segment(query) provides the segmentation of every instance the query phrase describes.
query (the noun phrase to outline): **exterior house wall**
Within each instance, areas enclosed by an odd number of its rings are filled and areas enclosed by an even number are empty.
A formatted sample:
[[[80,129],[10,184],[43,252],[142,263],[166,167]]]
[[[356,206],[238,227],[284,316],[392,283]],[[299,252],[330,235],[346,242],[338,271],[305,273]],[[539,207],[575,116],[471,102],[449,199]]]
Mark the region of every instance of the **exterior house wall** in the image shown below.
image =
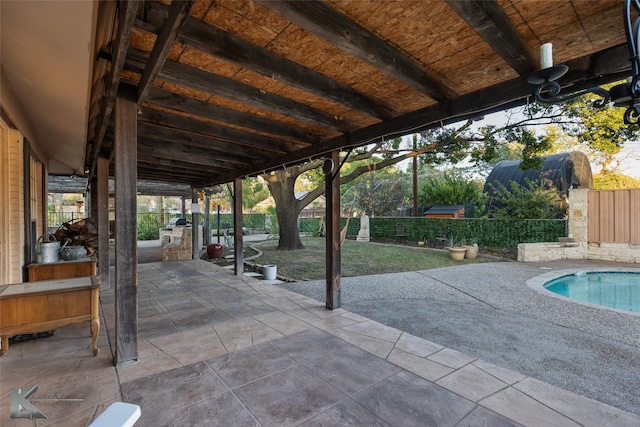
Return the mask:
[[[0,187],[2,191],[2,202],[0,206],[0,228],[1,232],[0,243],[0,284],[22,283],[23,275],[25,238],[24,233],[25,228],[24,219],[24,163],[23,159],[24,143],[22,135],[16,130],[3,127],[0,131],[1,146],[0,151],[0,171]]]
[[[570,192],[569,220],[569,236],[571,241],[561,242],[527,243],[518,245],[518,261],[527,262],[539,262],[556,260],[587,259],[635,263],[640,263],[640,244],[629,243],[589,242],[589,189],[577,189]],[[639,215],[635,211],[634,215]]]

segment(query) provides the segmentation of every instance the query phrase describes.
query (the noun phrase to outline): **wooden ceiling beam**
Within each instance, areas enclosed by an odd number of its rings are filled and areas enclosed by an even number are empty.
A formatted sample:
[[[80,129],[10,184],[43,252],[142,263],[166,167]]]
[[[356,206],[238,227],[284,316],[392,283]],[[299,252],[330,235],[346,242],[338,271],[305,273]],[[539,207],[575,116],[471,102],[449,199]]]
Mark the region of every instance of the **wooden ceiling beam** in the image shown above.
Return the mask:
[[[246,84],[184,64],[173,61],[166,61],[158,76],[160,80],[214,95],[219,96],[269,111],[284,115],[298,120],[340,132],[345,132],[356,127],[341,118],[305,104],[271,93],[267,92]],[[137,49],[130,49],[125,66],[125,70],[141,73],[146,62],[147,53]]]
[[[187,130],[179,130],[155,125],[147,123],[138,123],[138,130],[139,138],[153,140],[161,140],[165,142],[191,147],[202,152],[218,155],[230,162],[236,161],[243,163],[260,159],[264,159],[264,154],[255,149],[249,150],[235,144],[225,141],[192,133]]]
[[[478,117],[487,114],[521,106],[530,101],[534,86],[528,83],[525,75],[515,79],[476,91],[446,102],[426,107],[380,123],[332,139],[328,141],[293,152],[279,158],[276,164],[266,161],[245,170],[237,171],[237,176],[254,175],[258,172],[272,170],[283,165],[295,164],[310,158],[316,158],[334,150],[364,145],[383,136],[387,139],[405,135],[409,131],[418,132]],[[628,55],[624,46],[618,46],[596,54],[566,62],[570,71],[561,79],[562,86],[570,86],[575,83],[582,87],[606,84],[626,77],[630,67],[621,68],[623,63],[619,56]],[[231,181],[234,177],[230,175],[220,177],[215,181],[199,184],[202,185],[217,184]],[[600,74],[594,76],[594,70],[598,70]]]
[[[325,40],[349,54],[359,59],[414,88],[439,102],[458,95],[454,89],[445,86],[436,74],[426,70],[423,66],[359,25],[321,1],[289,1],[255,0],[253,1],[276,12],[294,24]]]
[[[446,0],[447,4],[481,37],[486,41],[493,50],[497,53],[521,76],[527,75],[537,69],[536,61],[531,53],[528,45],[498,3],[494,0]]]
[[[222,167],[235,164],[240,166],[250,164],[251,159],[242,160],[235,156],[194,147],[194,146],[176,142],[169,142],[161,138],[155,139],[147,137],[138,140],[139,149],[143,149],[144,156],[171,159],[203,165],[210,165],[213,167]]]
[[[189,15],[189,12],[194,2],[193,0],[171,1],[168,15],[156,40],[153,48],[146,63],[146,67],[142,73],[138,87],[137,98],[138,106],[143,102],[162,68],[172,47],[181,26]]]
[[[133,28],[136,21],[136,14],[141,2],[140,0],[132,0],[118,3],[118,27],[115,40],[112,49],[112,60],[110,73],[108,77],[102,113],[99,117],[98,127],[92,146],[92,154],[86,158],[85,163],[90,163],[90,177],[95,174],[97,162],[97,158],[100,152],[101,146],[114,105],[129,44]]]
[[[299,141],[309,144],[313,144],[318,142],[323,139],[322,136],[312,133],[303,129],[297,128],[251,114],[242,112],[185,96],[159,89],[153,88],[148,96],[147,101],[149,104],[156,105],[169,109],[180,111],[185,113],[235,125],[265,133],[269,133],[281,137]]]
[[[393,109],[355,90],[348,85],[341,83],[315,71],[215,27],[194,18],[188,18],[177,37],[178,41],[193,48],[281,82],[372,116],[383,120],[392,117],[394,113]],[[158,2],[145,2],[145,21],[138,20],[137,25],[142,27],[146,24],[146,29],[157,33],[166,15],[167,7]]]
[[[242,146],[273,152],[275,154],[282,154],[302,147],[290,142],[232,128],[230,128],[207,122],[197,120],[187,117],[181,116],[164,111],[158,111],[144,108],[138,116],[139,123],[147,123],[164,126],[178,130],[187,129],[191,132],[204,135],[221,140],[235,143]],[[309,145],[304,143],[303,147]]]

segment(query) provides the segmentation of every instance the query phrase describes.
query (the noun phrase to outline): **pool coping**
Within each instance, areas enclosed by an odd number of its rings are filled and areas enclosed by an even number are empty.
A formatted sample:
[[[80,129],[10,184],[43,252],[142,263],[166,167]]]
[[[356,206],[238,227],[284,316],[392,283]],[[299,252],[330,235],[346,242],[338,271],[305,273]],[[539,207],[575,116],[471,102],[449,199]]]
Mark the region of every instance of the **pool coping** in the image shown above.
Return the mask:
[[[603,309],[627,315],[640,316],[640,312],[631,311],[607,306],[590,303],[570,298],[560,295],[548,290],[543,286],[548,282],[564,276],[576,274],[576,272],[595,273],[620,272],[627,273],[633,273],[640,274],[637,270],[621,267],[608,267],[606,268],[588,268],[570,269],[556,270],[541,274],[530,279],[526,283],[528,287],[543,295],[555,298],[569,302],[599,309]]]

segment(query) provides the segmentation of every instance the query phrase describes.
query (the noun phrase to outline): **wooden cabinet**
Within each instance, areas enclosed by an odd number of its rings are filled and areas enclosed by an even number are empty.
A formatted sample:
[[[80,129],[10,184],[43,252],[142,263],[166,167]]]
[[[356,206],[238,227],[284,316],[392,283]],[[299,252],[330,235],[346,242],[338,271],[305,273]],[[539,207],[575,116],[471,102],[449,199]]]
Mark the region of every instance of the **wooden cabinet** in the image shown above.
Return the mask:
[[[52,330],[61,327],[77,323],[89,321],[92,339],[91,343],[94,355],[98,355],[97,340],[100,328],[99,315],[99,298],[100,280],[96,275],[78,278],[46,281],[0,286],[0,336],[2,348],[0,354],[7,353],[9,337],[20,334],[26,334]]]
[[[39,264],[30,264],[27,266],[28,272],[28,282],[81,277],[96,275],[96,261],[91,259],[85,259],[87,260],[67,261],[60,261],[55,263]]]

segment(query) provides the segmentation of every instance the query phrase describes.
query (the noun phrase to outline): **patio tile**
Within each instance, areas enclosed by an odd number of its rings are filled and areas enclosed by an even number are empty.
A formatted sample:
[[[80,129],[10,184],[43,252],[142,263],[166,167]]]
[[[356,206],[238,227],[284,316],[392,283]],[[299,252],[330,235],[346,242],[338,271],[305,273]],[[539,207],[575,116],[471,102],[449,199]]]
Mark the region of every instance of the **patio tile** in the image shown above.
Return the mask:
[[[126,382],[156,374],[177,368],[181,366],[178,361],[166,354],[158,350],[158,352],[143,358],[139,357],[138,362],[118,366],[117,369],[121,381]]]
[[[403,332],[395,345],[395,348],[402,351],[413,354],[417,356],[426,357],[443,349],[444,347],[413,335]]]
[[[150,419],[147,417],[142,418],[136,423],[136,427],[156,427],[193,426],[191,427],[216,425],[228,427],[242,427],[259,426],[258,422],[237,398],[230,392],[226,392],[194,403],[179,409],[164,413],[161,416]]]
[[[403,371],[353,396],[353,399],[385,421],[393,425],[404,426],[423,426],[427,425],[448,426],[455,426],[469,412],[475,407],[473,403],[439,386],[412,374]]]
[[[312,325],[318,328],[326,331],[328,330],[340,328],[357,323],[357,321],[349,318],[350,317],[342,315],[338,315],[328,318],[322,319],[312,323]]]
[[[436,383],[472,401],[476,402],[509,386],[473,365],[468,365],[440,379]]]
[[[404,369],[430,381],[434,381],[451,373],[453,369],[430,360],[394,349],[388,357],[388,361],[397,365]]]
[[[432,360],[444,365],[457,369],[472,362],[477,359],[468,356],[462,353],[448,348],[445,348],[427,357]]]
[[[342,329],[351,332],[363,335],[369,337],[387,341],[394,343],[396,342],[402,333],[403,332],[395,328],[384,325],[378,322],[366,319],[360,316],[357,318],[350,316],[350,319],[360,321],[357,323],[343,327]],[[365,319],[364,321],[358,319]]]
[[[602,403],[553,386],[531,378],[528,378],[514,385],[514,387],[529,396],[563,414],[581,424],[588,427],[615,426],[623,427],[640,426],[640,416],[622,411],[614,407]]]
[[[252,318],[243,318],[245,319],[234,320],[215,325],[213,326],[228,352],[235,351],[242,348],[270,341],[283,336],[281,333]]]
[[[160,314],[153,317],[139,319],[138,326],[138,339],[148,339],[161,336],[175,332],[179,331],[178,330],[169,319],[164,314]]]
[[[349,346],[331,351],[310,360],[303,362],[304,366],[337,389],[348,395],[358,392],[397,373],[400,369],[396,366],[355,346]]]
[[[310,324],[302,321],[288,314],[277,311],[275,316],[268,314],[254,317],[270,327],[284,335],[288,335],[312,328]]]
[[[481,406],[477,406],[474,410],[463,419],[456,427],[522,427],[522,425],[490,410]]]
[[[194,309],[171,313],[167,315],[169,319],[177,329],[182,331],[195,328],[201,327],[205,325],[211,325],[233,320],[230,316],[222,310],[217,308],[194,308]]]
[[[281,351],[293,359],[303,364],[320,356],[329,353],[335,353],[349,347],[351,345],[340,339],[318,329],[311,329],[275,340],[270,344]]]
[[[472,364],[477,367],[488,373],[501,381],[507,384],[511,385],[526,378],[526,376],[502,367],[497,366],[482,360],[475,360]]]
[[[262,344],[213,358],[206,361],[208,365],[212,368],[227,385],[228,387],[232,389],[264,377],[284,370],[297,365],[295,361],[275,348],[268,344]]]
[[[307,420],[297,424],[297,427],[321,427],[326,426],[357,427],[361,426],[374,427],[390,427],[391,425],[386,423],[367,409],[350,399],[346,399],[336,405]]]
[[[383,359],[387,358],[393,348],[393,343],[383,340],[367,336],[341,329],[334,329],[327,332],[338,337],[349,343],[358,347]]]
[[[576,427],[580,425],[577,423],[544,405],[536,400],[513,388],[510,387],[478,402],[483,406],[526,426],[539,426]]]
[[[198,328],[171,334],[149,340],[149,342],[180,363],[186,365],[222,354],[226,354],[226,350],[216,333],[210,325]]]
[[[142,413],[141,424],[145,423],[152,418],[156,418],[170,411],[186,407],[195,400],[204,399],[229,390],[213,371],[203,361],[193,364],[162,372],[130,381],[121,383],[123,401],[140,405]]]
[[[344,399],[346,396],[317,377],[301,366],[295,366],[238,388],[234,392],[263,426],[271,426],[292,425],[299,421],[312,416]]]

